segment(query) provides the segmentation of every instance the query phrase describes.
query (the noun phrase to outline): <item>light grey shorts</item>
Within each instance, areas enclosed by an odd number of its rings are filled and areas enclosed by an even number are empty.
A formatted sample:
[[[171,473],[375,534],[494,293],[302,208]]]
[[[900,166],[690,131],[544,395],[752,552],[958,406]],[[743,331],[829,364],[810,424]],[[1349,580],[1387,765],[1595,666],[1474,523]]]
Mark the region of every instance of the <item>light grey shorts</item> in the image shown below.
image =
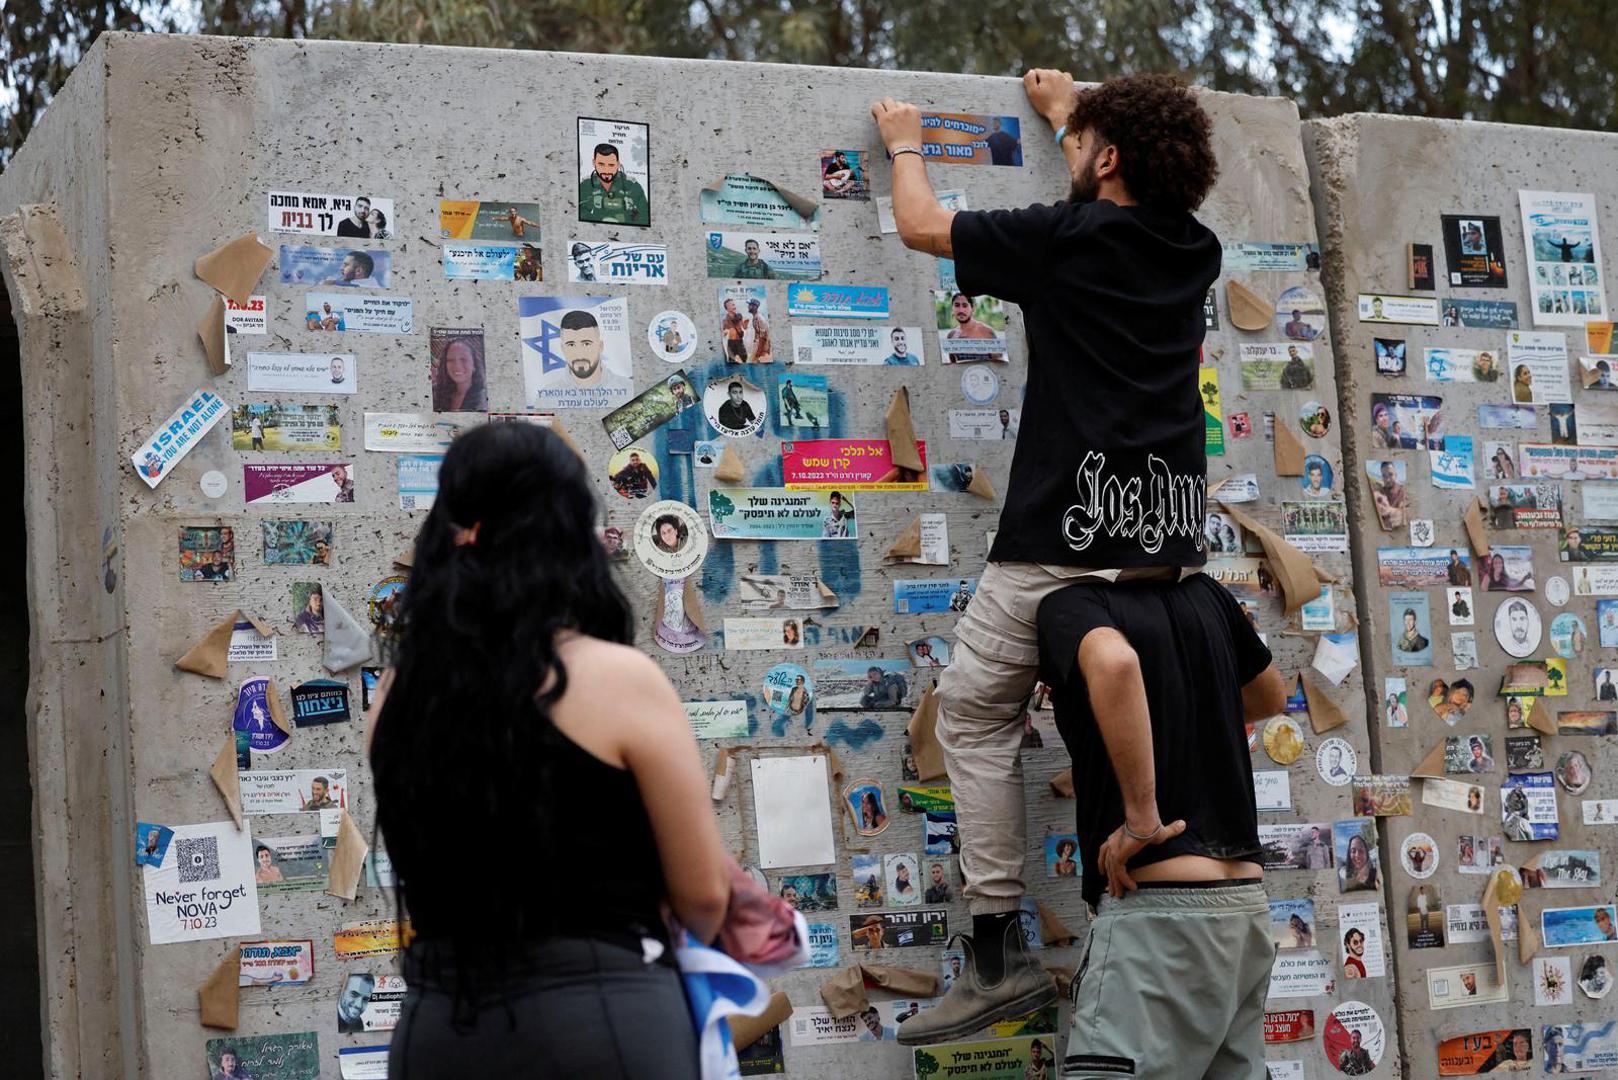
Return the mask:
[[[1110,1080],[1122,1076],[1159,1080],[1254,1080],[1265,1076],[1262,1029],[1270,972],[1276,949],[1270,937],[1267,895],[1261,883],[1207,887],[1144,887],[1121,898],[1104,897],[1092,926],[1078,974],[1072,985],[1073,1017],[1060,1076],[1074,1080]]]

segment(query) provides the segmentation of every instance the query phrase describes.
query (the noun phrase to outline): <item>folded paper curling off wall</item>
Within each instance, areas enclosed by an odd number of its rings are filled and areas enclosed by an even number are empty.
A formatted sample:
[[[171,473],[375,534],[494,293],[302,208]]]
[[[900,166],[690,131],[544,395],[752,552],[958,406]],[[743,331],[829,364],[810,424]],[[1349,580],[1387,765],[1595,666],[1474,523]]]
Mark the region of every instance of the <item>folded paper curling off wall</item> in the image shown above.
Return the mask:
[[[743,462],[731,443],[727,441],[724,446],[715,468],[714,475],[716,480],[725,483],[738,483],[745,477]]]
[[[907,726],[907,732],[910,742],[919,780],[924,781],[947,775],[943,752],[936,733],[938,703],[935,687],[929,686],[925,690]]]
[[[229,648],[236,621],[246,619],[260,635],[267,637],[274,634],[273,628],[237,609],[213,627],[176,661],[175,666],[179,669],[217,679],[224,679],[227,673]]]
[[[1285,615],[1291,616],[1305,603],[1315,600],[1320,595],[1320,585],[1334,582],[1335,578],[1318,569],[1308,556],[1285,540],[1282,536],[1257,521],[1248,514],[1233,505],[1221,502],[1220,506],[1247,532],[1259,539],[1269,563],[1282,591]]]
[[[893,559],[913,558],[921,556],[921,515],[915,515],[886,552],[886,558]]]
[[[238,304],[248,304],[253,288],[274,256],[274,252],[259,241],[255,234],[247,233],[196,259],[194,269],[197,277]]]
[[[199,990],[200,1021],[203,1026],[227,1030],[237,1029],[239,1014],[240,945],[231,947]]]
[[[896,466],[920,473],[925,470],[916,447],[917,440],[909,405],[908,387],[901,386],[894,393],[885,415],[885,425],[892,461]]]
[[[1275,316],[1274,304],[1238,281],[1230,280],[1227,284],[1227,303],[1232,324],[1244,331],[1260,331],[1268,328]]]

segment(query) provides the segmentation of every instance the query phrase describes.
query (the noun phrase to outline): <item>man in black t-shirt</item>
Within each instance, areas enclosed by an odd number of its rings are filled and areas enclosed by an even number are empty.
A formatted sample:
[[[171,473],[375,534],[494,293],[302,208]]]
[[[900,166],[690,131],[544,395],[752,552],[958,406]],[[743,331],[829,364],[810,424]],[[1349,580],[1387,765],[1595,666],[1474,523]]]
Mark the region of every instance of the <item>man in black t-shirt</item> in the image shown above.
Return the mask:
[[[958,980],[942,1003],[901,1028],[899,1041],[910,1044],[962,1038],[992,1021],[1049,1004],[1056,994],[1016,929],[1027,835],[1020,759],[1021,715],[1034,686],[1038,656],[1036,615],[1041,599],[1070,583],[1187,577],[1207,561],[1203,529],[1206,491],[1205,414],[1199,390],[1204,298],[1220,272],[1221,248],[1216,236],[1192,216],[1217,177],[1209,118],[1187,87],[1167,75],[1120,78],[1078,93],[1066,73],[1035,70],[1023,78],[1031,106],[1055,128],[1072,184],[1065,201],[1013,210],[946,212],[932,192],[919,149],[923,137],[916,107],[887,99],[872,107],[892,162],[894,219],[905,245],[954,259],[958,289],[970,295],[987,294],[1021,306],[1029,354],[1019,432],[998,533],[972,603],[956,627],[958,645],[938,684],[938,731],[956,804],[962,846],[963,892],[973,913],[973,977]],[[1090,658],[1110,666],[1133,666],[1130,645],[1119,637]]]
[[[1038,609],[1042,680],[1051,686],[1057,728],[1072,757],[1083,898],[1098,911],[1089,930],[1094,947],[1079,976],[1063,1074],[1125,1073],[1136,1076],[1244,1080],[1263,1075],[1262,1019],[1273,957],[1245,720],[1261,720],[1285,709],[1286,686],[1236,599],[1204,573],[1184,581],[1072,586],[1051,594]],[[1122,637],[1138,652],[1139,664],[1115,668],[1092,657]],[[1145,700],[1120,709],[1117,686],[1132,680]],[[1184,1003],[1171,1019],[1161,1011],[1164,1000]],[[1163,957],[1196,957],[1194,965],[1161,962]]]

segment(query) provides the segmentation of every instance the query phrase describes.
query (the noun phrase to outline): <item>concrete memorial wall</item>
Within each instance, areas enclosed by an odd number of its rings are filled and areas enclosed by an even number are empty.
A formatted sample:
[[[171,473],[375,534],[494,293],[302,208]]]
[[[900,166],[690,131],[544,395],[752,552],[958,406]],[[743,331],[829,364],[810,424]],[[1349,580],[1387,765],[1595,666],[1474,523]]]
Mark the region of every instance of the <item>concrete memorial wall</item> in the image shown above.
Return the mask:
[[[1027,355],[1018,311],[976,299],[971,316],[1003,334],[1006,363],[972,360],[951,340],[947,266],[904,248],[878,215],[888,182],[867,103],[890,93],[943,115],[933,184],[975,209],[1060,199],[1069,183],[1059,153],[1013,79],[377,45],[104,35],[0,180],[4,272],[22,318],[28,447],[35,776],[48,1050],[56,1075],[198,1076],[232,1044],[260,1077],[337,1077],[388,1035],[339,1033],[336,1003],[350,973],[394,974],[385,866],[369,860],[350,900],[326,888],[373,829],[362,725],[363,665],[339,656],[343,611],[365,632],[386,625],[444,438],[483,413],[549,413],[590,463],[646,648],[691,705],[705,756],[728,759],[728,787],[716,806],[726,840],[777,889],[790,882],[816,931],[821,963],[774,980],[794,1008],[777,1035],[788,1076],[909,1077],[918,1059],[824,1014],[821,983],[857,961],[943,974],[947,934],[970,928],[943,808],[947,795],[906,780],[906,726],[931,680],[918,640],[939,657],[982,565],[1006,482]],[[1267,1019],[1277,1076],[1330,1077],[1357,1036],[1384,1076],[1400,1068],[1386,918],[1393,865],[1341,867],[1354,836],[1376,838],[1345,779],[1373,764],[1356,626],[1383,627],[1355,598],[1356,458],[1343,456],[1344,407],[1368,378],[1359,327],[1327,319],[1297,110],[1288,101],[1207,94],[1223,176],[1202,215],[1230,246],[1210,304],[1206,355],[1212,571],[1244,601],[1298,695],[1295,712],[1252,733],[1281,950]],[[1046,862],[1074,815],[1049,784],[1068,764],[1045,709],[1033,711],[1026,754],[1029,895],[1077,939],[1042,952],[1048,968],[1072,971],[1087,927],[1077,883]],[[219,296],[195,263],[249,233],[273,252],[232,313],[231,369],[214,375],[197,329]],[[1033,1038],[1060,1050],[1066,1015],[1008,1025],[994,1046],[931,1052],[935,1062],[989,1077],[1020,1071]],[[512,835],[510,865],[468,868],[468,916],[521,865],[588,906],[590,889]],[[861,890],[904,858],[924,881],[943,863],[948,901],[861,906]],[[884,491],[894,396],[904,389],[927,469]],[[579,161],[607,141],[646,199],[597,200]],[[216,1003],[242,945],[244,972],[286,984],[241,986],[234,1030],[203,1027],[199,991]],[[876,789],[887,822],[864,830],[844,798]],[[190,650],[226,620],[238,659],[223,661]],[[601,344],[555,343],[578,310],[592,311]],[[871,992],[882,1028],[928,1002]],[[865,953],[852,931],[888,914],[889,947]],[[926,562],[887,556],[915,523]],[[753,418],[717,410],[738,377]],[[738,267],[757,238],[773,278]],[[340,233],[364,196],[367,239]],[[240,786],[241,829],[216,784]],[[917,365],[891,364],[897,327]],[[674,516],[670,553],[654,546],[663,516]],[[1362,930],[1363,957],[1341,953],[1350,928]],[[239,269],[234,247],[202,270]],[[485,391],[457,389],[469,361]],[[603,370],[570,384],[570,362]]]
[[[1338,362],[1342,440],[1361,610],[1366,702],[1379,771],[1412,796],[1402,815],[1383,818],[1401,1033],[1412,1079],[1495,1071],[1525,1051],[1546,1071],[1580,1074],[1618,1065],[1618,1027],[1607,991],[1618,956],[1611,927],[1618,788],[1612,665],[1618,641],[1618,482],[1618,416],[1609,381],[1611,264],[1602,248],[1618,207],[1606,169],[1618,142],[1606,134],[1364,115],[1308,123],[1306,131]],[[1517,903],[1485,891],[1503,867],[1528,884]],[[1503,907],[1501,981],[1485,905]],[[1432,279],[1409,277],[1410,246]]]

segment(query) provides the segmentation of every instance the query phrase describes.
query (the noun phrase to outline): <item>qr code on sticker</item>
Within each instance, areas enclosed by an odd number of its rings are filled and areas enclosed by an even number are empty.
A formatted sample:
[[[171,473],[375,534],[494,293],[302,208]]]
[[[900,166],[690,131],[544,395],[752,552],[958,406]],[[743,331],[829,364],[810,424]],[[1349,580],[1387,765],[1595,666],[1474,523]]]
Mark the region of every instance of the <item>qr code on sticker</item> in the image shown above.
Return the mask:
[[[407,494],[399,494],[400,509],[411,510],[416,509],[416,496]]]
[[[796,350],[796,363],[803,364],[813,364],[813,351],[812,347],[798,347]]]
[[[177,839],[179,881],[183,884],[219,880],[220,874],[217,837]]]
[[[615,448],[621,450],[633,441],[626,428],[620,426],[609,431],[609,438]]]

